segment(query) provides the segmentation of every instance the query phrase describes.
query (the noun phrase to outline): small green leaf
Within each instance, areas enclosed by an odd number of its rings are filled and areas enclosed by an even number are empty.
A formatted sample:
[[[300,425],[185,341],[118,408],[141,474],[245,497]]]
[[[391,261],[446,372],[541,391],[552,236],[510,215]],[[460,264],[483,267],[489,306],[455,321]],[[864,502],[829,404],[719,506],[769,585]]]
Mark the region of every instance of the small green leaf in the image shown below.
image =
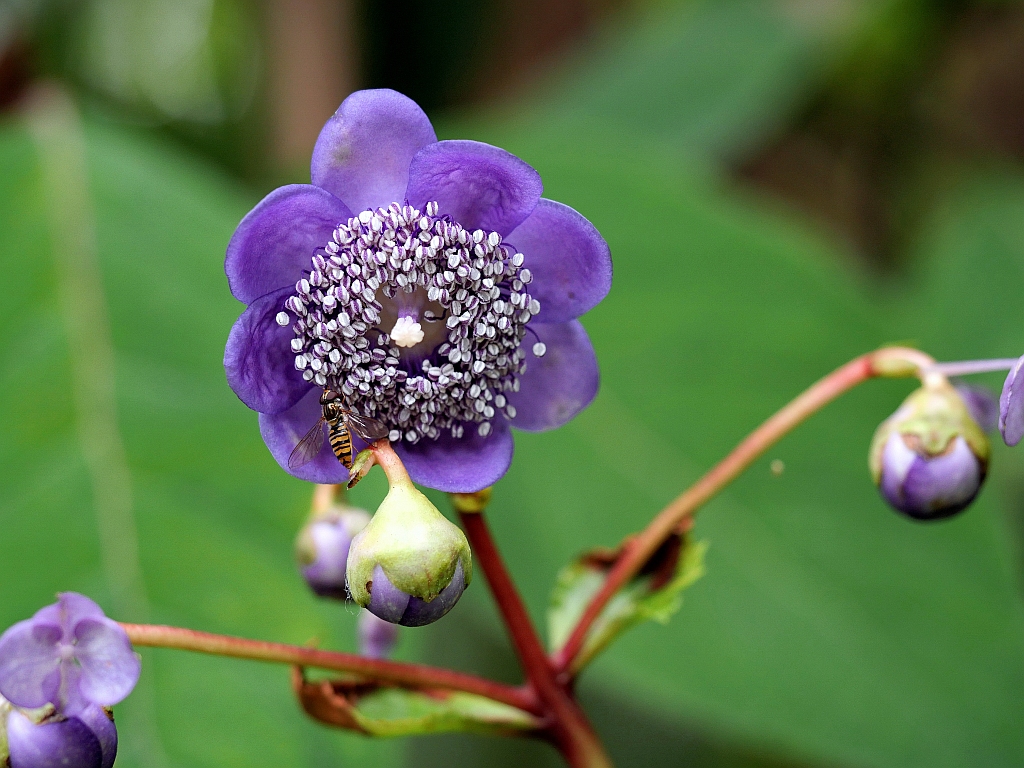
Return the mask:
[[[684,539],[682,548],[670,579],[660,587],[651,588],[659,573],[644,575],[632,581],[614,596],[590,629],[582,650],[572,665],[572,672],[578,672],[618,636],[636,624],[650,620],[665,624],[682,605],[682,591],[704,574],[703,557],[707,547],[705,542],[690,543]],[[548,614],[549,643],[553,651],[561,648],[566,642],[588,603],[601,587],[607,568],[593,556],[585,555],[563,568],[559,574],[551,598]]]
[[[421,691],[342,680],[307,681],[300,676],[295,682],[295,690],[301,704],[308,714],[324,723],[377,737],[394,737],[449,732],[471,732],[496,735],[529,731],[539,727],[538,721],[526,712],[481,696],[461,692],[437,691]]]

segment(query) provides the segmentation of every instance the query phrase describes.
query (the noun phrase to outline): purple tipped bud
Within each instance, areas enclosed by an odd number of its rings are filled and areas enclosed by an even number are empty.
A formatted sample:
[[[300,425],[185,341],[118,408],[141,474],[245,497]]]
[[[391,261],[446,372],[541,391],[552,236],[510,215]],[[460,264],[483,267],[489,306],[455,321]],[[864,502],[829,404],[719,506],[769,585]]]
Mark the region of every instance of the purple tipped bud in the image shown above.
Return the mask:
[[[75,716],[66,718],[53,714],[37,724],[31,717],[17,710],[11,710],[6,717],[6,732],[10,768],[112,768],[117,750],[117,736],[114,724],[106,711],[91,704]]]
[[[984,477],[983,466],[963,438],[958,436],[950,443],[945,453],[935,456],[929,456],[914,448],[912,438],[894,432],[886,443],[882,458],[881,493],[894,508],[917,520],[933,520],[948,517],[966,508],[976,496]]]
[[[384,620],[367,610],[362,610],[359,615],[357,631],[360,653],[364,656],[380,659],[388,658],[396,645],[398,637],[398,629],[397,625]]]
[[[1015,447],[1024,437],[1024,377],[1021,373],[1024,362],[1024,357],[1021,357],[1009,372],[1003,386],[999,402],[999,429],[1007,445]]]
[[[966,508],[975,498],[986,475],[989,452],[988,440],[973,416],[964,395],[944,381],[929,383],[909,396],[897,411],[877,429],[872,445],[870,463],[873,475],[883,496],[892,507],[916,520],[936,520],[948,517]]]
[[[472,562],[469,544],[463,531],[443,516],[429,500],[413,485],[399,459],[393,452],[383,452],[383,465],[390,485],[389,492],[368,525],[353,540],[348,561],[347,584],[353,601],[384,620],[407,626],[422,626],[437,620],[450,611],[472,579]]]
[[[998,398],[987,388],[982,386],[957,382],[954,386],[974,420],[984,432],[991,433],[996,429],[1000,415],[1000,408]]]
[[[296,540],[296,555],[304,578],[312,590],[319,596],[343,600],[348,597],[345,581],[348,556],[353,537],[366,526],[370,518],[366,512],[353,508],[333,508],[318,515],[304,526]]]
[[[443,617],[458,601],[465,589],[465,580],[461,562],[457,562],[455,572],[449,584],[435,597],[429,601],[409,595],[393,585],[379,565],[374,569],[372,582],[368,587],[370,595],[369,611],[385,621],[412,627],[427,625]]]

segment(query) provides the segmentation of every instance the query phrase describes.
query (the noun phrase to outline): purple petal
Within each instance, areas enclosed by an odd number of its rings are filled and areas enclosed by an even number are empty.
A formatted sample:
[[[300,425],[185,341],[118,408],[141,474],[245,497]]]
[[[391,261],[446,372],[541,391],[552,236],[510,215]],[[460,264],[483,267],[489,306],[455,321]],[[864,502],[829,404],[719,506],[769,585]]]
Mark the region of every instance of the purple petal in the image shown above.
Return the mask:
[[[561,323],[577,318],[597,305],[609,292],[612,279],[612,263],[609,247],[598,231],[587,219],[570,207],[557,202],[542,199],[527,219],[508,235],[508,243],[525,255],[525,266],[534,275],[527,291],[542,305],[538,320],[545,323]]]
[[[294,476],[314,483],[333,484],[347,482],[348,470],[342,466],[331,450],[327,436],[327,425],[323,425],[324,435],[324,445],[314,459],[296,469],[288,468],[288,459],[293,449],[322,415],[322,408],[319,402],[321,389],[314,387],[289,410],[276,414],[260,414],[259,419],[261,435],[275,459],[283,469]],[[366,445],[353,435],[353,449],[356,453]]]
[[[406,195],[411,204],[421,209],[428,201],[437,201],[440,214],[447,214],[467,229],[493,230],[504,236],[520,225],[537,206],[543,187],[539,174],[528,164],[503,149],[475,141],[460,140],[440,142],[426,146],[413,158],[410,168],[408,189]]]
[[[1021,357],[1010,371],[1004,383],[999,402],[1000,411],[998,426],[1006,444],[1010,446],[1016,446],[1024,437],[1024,378],[1020,375],[1024,365],[1024,357]]]
[[[274,190],[252,209],[237,227],[227,247],[225,270],[231,292],[239,300],[247,304],[264,295],[295,283],[302,275],[303,270],[309,270],[315,249],[324,247],[332,238],[334,230],[353,215],[343,202],[326,191],[312,185],[288,185]]]
[[[295,368],[295,355],[289,345],[295,334],[290,325],[280,326],[276,320],[277,313],[285,311],[293,321],[295,314],[285,310],[284,302],[294,292],[290,286],[256,299],[242,314],[232,328],[225,348],[224,363],[228,383],[242,402],[255,411],[270,414],[279,413],[292,407],[308,392],[312,385],[303,379],[300,371]]]
[[[63,631],[58,624],[46,622],[33,618],[16,623],[0,636],[0,694],[15,705],[28,708],[40,707],[53,700],[58,693],[60,681],[60,658],[58,645],[63,636]]]
[[[423,440],[411,445],[403,441],[394,446],[411,477],[416,483],[445,492],[471,493],[492,485],[505,474],[511,463],[514,446],[513,438],[504,419],[493,420],[491,432],[485,437],[480,437],[475,424],[465,424],[463,438],[453,438],[448,431],[436,440]]]
[[[75,716],[90,729],[99,742],[102,757],[99,768],[112,768],[116,756],[118,739],[115,725],[111,717],[102,708],[95,706],[90,706]]]
[[[883,468],[880,488],[886,499],[897,509],[916,519],[942,519],[966,508],[976,496],[984,476],[978,460],[962,437],[955,438],[952,448],[944,454],[929,458],[920,455],[908,447],[899,432],[889,437],[883,452]]]
[[[398,636],[398,627],[393,623],[380,618],[368,610],[362,610],[358,618],[357,631],[360,654],[367,657],[381,659],[388,658],[397,642]]]
[[[381,566],[377,565],[373,571],[372,584],[370,590],[371,599],[367,609],[380,618],[391,623],[400,623],[411,598],[408,594],[395,587],[386,575]]]
[[[599,372],[597,360],[586,331],[576,320],[558,324],[532,323],[527,327],[536,333],[537,338],[528,332],[523,344],[526,355],[527,369],[520,377],[520,391],[507,396],[517,411],[511,425],[525,431],[543,431],[561,426],[573,418],[592,401],[599,388]],[[547,347],[543,357],[536,357],[532,349],[538,340]]]
[[[954,386],[964,402],[971,416],[986,433],[991,432],[997,427],[999,416],[999,405],[995,396],[988,388],[978,385],[969,384],[962,382],[956,382]]]
[[[345,202],[355,211],[387,206],[393,202],[403,203],[408,182],[410,162],[420,149],[436,142],[436,136],[428,118],[416,103],[404,95],[388,89],[356,91],[346,99],[322,129],[312,154],[311,175],[313,184],[326,189]]]
[[[105,762],[101,744],[95,733],[77,717],[37,725],[19,712],[13,710],[7,717],[6,726],[11,768],[104,768]]]
[[[465,589],[465,582],[464,573],[461,561],[458,561],[451,582],[432,600],[428,602],[416,597],[410,597],[408,605],[399,623],[405,626],[413,627],[426,625],[438,620],[451,610],[458,601]]]
[[[82,669],[79,690],[88,701],[101,706],[111,706],[123,700],[132,690],[139,679],[141,662],[134,652],[127,634],[116,622],[105,618],[99,620],[90,618],[79,622],[75,629],[75,656]]]

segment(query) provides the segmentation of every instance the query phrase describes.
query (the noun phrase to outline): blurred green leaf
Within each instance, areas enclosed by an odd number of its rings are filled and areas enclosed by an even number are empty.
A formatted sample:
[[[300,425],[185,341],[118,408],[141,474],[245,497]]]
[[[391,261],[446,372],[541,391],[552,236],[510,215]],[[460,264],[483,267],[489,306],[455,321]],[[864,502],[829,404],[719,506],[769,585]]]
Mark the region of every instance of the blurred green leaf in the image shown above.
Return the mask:
[[[584,667],[619,635],[645,620],[666,624],[682,605],[682,591],[703,575],[703,560],[707,545],[703,542],[693,543],[685,542],[667,581],[656,586],[651,583],[662,573],[644,575],[632,581],[616,594],[593,624],[573,667],[576,672]],[[587,605],[603,584],[607,569],[596,564],[592,558],[582,557],[565,566],[558,574],[547,613],[548,641],[553,652],[563,647]]]
[[[144,616],[118,611],[101,564],[94,494],[70,396],[73,376],[54,248],[77,250],[79,241],[52,243],[37,151],[20,120],[10,118],[0,129],[0,267],[3,301],[12,321],[0,333],[0,488],[0,527],[3,531],[0,625],[7,626],[51,602],[56,591],[73,589],[90,595],[118,619],[176,624],[246,636],[302,643],[317,637],[325,647],[355,649],[355,614],[341,605],[313,599],[292,561],[292,540],[309,506],[309,487],[282,474],[260,441],[255,416],[239,403],[225,383],[221,361],[225,336],[240,309],[226,289],[222,263],[225,243],[254,198],[179,151],[95,122],[86,131],[92,211],[116,357],[118,425],[127,452],[147,606]],[[144,650],[141,688],[116,709],[122,740],[118,766],[318,766],[394,763],[401,748],[319,728],[304,716],[290,693],[287,668],[159,650]],[[416,656],[417,637],[409,634],[400,645],[400,654]]]
[[[514,735],[537,728],[539,723],[530,715],[516,708],[479,696],[458,692],[426,692],[340,681],[302,682],[299,694],[307,711],[326,722],[377,737],[392,737],[435,734],[449,732],[470,732],[489,735]]]

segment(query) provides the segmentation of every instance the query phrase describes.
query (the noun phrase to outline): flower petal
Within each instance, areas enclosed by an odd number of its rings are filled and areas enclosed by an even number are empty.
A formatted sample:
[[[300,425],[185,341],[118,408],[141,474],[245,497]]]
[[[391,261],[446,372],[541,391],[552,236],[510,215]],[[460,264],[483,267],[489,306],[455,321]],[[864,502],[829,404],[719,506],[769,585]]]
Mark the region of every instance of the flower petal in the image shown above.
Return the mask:
[[[90,706],[75,716],[84,723],[98,740],[101,751],[101,760],[99,768],[112,768],[117,753],[117,733],[116,728],[111,718],[104,710],[97,706]]]
[[[883,455],[883,473],[880,488],[887,501],[897,509],[916,519],[927,520],[942,519],[962,510],[969,505],[977,494],[984,476],[978,461],[963,438],[958,436],[948,453],[928,458],[919,455],[907,447],[900,433],[894,433],[887,441]]]
[[[492,421],[492,431],[485,437],[480,437],[475,424],[466,424],[463,438],[453,438],[448,431],[436,440],[421,440],[415,444],[397,443],[395,449],[402,459],[410,476],[416,483],[445,492],[471,493],[490,486],[503,476],[511,464],[514,442],[507,425],[501,418]]]
[[[348,470],[342,466],[331,450],[327,436],[327,425],[323,425],[325,443],[315,458],[295,470],[288,467],[288,458],[295,447],[322,416],[322,408],[319,402],[321,391],[319,387],[314,387],[291,408],[278,414],[260,414],[259,419],[261,435],[275,459],[283,469],[294,476],[314,483],[335,484],[346,482],[348,478]],[[365,443],[353,435],[353,453],[365,448]]]
[[[465,589],[465,578],[461,561],[458,561],[451,581],[434,599],[429,602],[416,597],[411,597],[399,623],[404,626],[415,627],[424,626],[438,620],[448,613],[458,601]]]
[[[294,315],[284,307],[284,302],[293,292],[289,287],[280,289],[256,300],[245,310],[231,329],[225,349],[224,364],[228,383],[240,400],[255,411],[268,414],[279,413],[291,407],[307,393],[312,385],[303,379],[300,371],[295,369],[295,355],[289,346],[294,334],[291,324],[281,327],[276,320],[276,315],[283,310],[294,320]]]
[[[436,136],[429,120],[418,105],[406,96],[388,89],[358,91],[348,96],[322,130],[313,151],[311,166],[312,183],[334,194],[357,212],[370,208],[385,207],[392,202],[403,202],[408,183],[410,162],[416,153],[425,146],[436,142]]]
[[[82,670],[79,688],[84,697],[92,703],[101,706],[111,706],[123,700],[132,690],[138,681],[140,673],[140,661],[134,652],[127,634],[116,622],[106,618],[99,619],[87,618],[78,622],[74,634],[76,640],[75,656]]]
[[[999,402],[1000,410],[998,424],[999,429],[1007,445],[1014,446],[1018,444],[1024,436],[1024,378],[1021,374],[1024,367],[1024,357],[1021,357],[1009,372],[1003,386]]]
[[[425,147],[413,158],[409,172],[409,184],[406,196],[411,204],[421,209],[429,201],[438,202],[440,214],[447,214],[467,229],[493,230],[504,236],[520,225],[537,206],[543,187],[539,173],[522,160],[502,149],[484,143],[464,140],[438,142]]]
[[[536,357],[531,349],[536,342],[528,332],[524,342],[527,364],[525,373],[520,376],[520,390],[507,396],[517,412],[511,423],[515,428],[527,431],[544,431],[561,426],[573,418],[593,400],[599,388],[599,370],[596,356],[585,329],[577,320],[556,324],[532,323],[528,326],[547,347],[543,357]]]
[[[34,617],[14,624],[0,636],[0,695],[15,705],[28,708],[40,707],[53,700],[58,693],[60,680],[59,669],[60,659],[58,645],[64,633],[58,624],[41,621]]]
[[[383,570],[382,566],[378,565],[374,569],[372,576],[372,584],[370,590],[370,604],[366,607],[373,614],[386,621],[393,623],[399,623],[410,601],[410,595],[395,587]]]
[[[545,323],[561,323],[577,318],[597,305],[610,291],[612,276],[612,261],[609,247],[596,228],[587,219],[570,207],[557,202],[542,199],[529,217],[508,235],[508,243],[526,256],[524,265],[534,275],[527,291],[540,302],[541,310],[538,319]]]
[[[288,185],[274,190],[249,212],[236,229],[227,247],[225,269],[230,289],[235,298],[247,304],[264,295],[295,283],[302,275],[303,270],[310,270],[314,249],[325,247],[337,226],[351,218],[352,213],[342,201],[319,187],[308,185]]]

